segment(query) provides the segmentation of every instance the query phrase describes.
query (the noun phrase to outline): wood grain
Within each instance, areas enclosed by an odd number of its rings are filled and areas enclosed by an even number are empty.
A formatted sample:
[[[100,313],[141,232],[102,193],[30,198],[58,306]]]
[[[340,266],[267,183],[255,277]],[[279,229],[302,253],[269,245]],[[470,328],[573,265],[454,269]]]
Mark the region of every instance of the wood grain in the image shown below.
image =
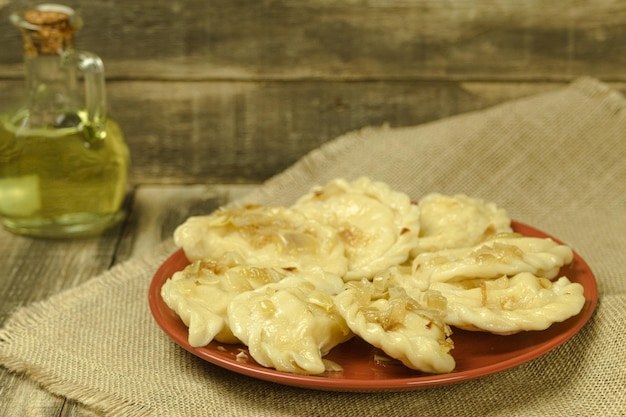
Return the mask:
[[[310,81],[304,82],[189,82],[115,81],[108,84],[110,112],[124,130],[132,155],[132,179],[135,184],[156,183],[259,183],[285,169],[306,153],[347,132],[369,126],[389,125],[393,127],[415,125],[466,112],[480,110],[508,100],[564,87],[562,83],[486,83],[379,81],[339,82]],[[22,88],[16,82],[0,82],[0,89],[17,98]]]
[[[113,78],[189,80],[226,79],[251,80],[319,78],[323,79],[500,80],[567,80],[583,74],[613,81],[625,81],[626,56],[623,52],[623,41],[626,30],[626,5],[622,2],[564,0],[559,2],[494,0],[450,2],[427,0],[406,0],[390,2],[379,0],[302,1],[258,0],[217,1],[193,0],[179,1],[155,0],[147,7],[145,1],[110,1],[77,0],[66,2],[81,11],[86,24],[79,34],[78,46],[97,53],[105,59],[109,73]],[[14,76],[21,56],[19,36],[6,22],[0,37],[0,75]],[[32,2],[19,0],[0,10],[0,21],[7,22],[9,12]]]
[[[132,183],[259,183],[278,173],[311,150],[344,133],[367,126],[409,126],[484,108],[512,99],[561,87],[580,74],[597,77],[620,89],[626,81],[626,55],[622,53],[626,5],[619,2],[565,0],[561,2],[489,0],[465,2],[354,0],[273,1],[155,0],[147,8],[145,2],[77,0],[67,2],[81,12],[86,23],[77,36],[79,47],[99,53],[107,67],[109,108],[126,133],[133,159]],[[22,94],[21,42],[19,32],[8,23],[8,13],[31,3],[25,0],[17,0],[0,9],[0,89],[0,112]]]

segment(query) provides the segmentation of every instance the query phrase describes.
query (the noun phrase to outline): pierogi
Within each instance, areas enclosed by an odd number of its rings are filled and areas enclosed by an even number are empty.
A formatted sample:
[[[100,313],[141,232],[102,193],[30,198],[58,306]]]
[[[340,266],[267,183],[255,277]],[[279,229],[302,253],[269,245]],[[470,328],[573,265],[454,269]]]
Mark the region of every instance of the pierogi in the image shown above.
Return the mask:
[[[237,295],[263,286],[269,283],[278,282],[286,276],[287,272],[283,270],[248,265],[236,256],[232,255],[218,261],[208,260],[196,260],[182,270],[175,273],[164,284],[161,289],[161,295],[166,304],[177,313],[189,330],[188,339],[189,344],[194,347],[205,346],[213,340],[224,343],[236,343],[240,341],[231,333],[226,317],[226,312],[229,302]]]
[[[174,231],[174,242],[182,248],[190,261],[208,258],[219,258],[230,252],[237,253],[252,265],[291,270],[321,269],[342,276],[346,273],[348,264],[343,243],[335,229],[305,216],[300,212],[283,207],[244,206],[246,207],[222,208],[210,215],[190,217]]]
[[[559,244],[551,239],[530,237],[513,234],[506,234],[497,236],[474,246],[421,253],[414,259],[412,267],[412,278],[416,286],[423,287],[435,282],[447,282],[468,279],[482,278],[486,279],[497,278],[503,275],[511,276],[523,272],[528,272],[544,278],[554,278],[558,273],[561,267],[571,262],[573,258],[573,252],[568,246]]]
[[[378,289],[375,283],[364,280],[360,282],[349,282],[344,290],[334,298],[337,309],[353,332],[372,345],[379,348],[391,357],[401,361],[406,367],[428,373],[450,373],[455,367],[455,361],[450,352],[454,345],[450,337],[452,332],[449,326],[443,321],[442,310],[428,309],[409,296],[403,288],[383,285]]]
[[[334,180],[322,187],[314,187],[310,192],[299,199],[293,207],[307,216],[337,229],[338,234],[344,243],[349,264],[344,279],[349,280],[371,279],[375,274],[389,267],[406,261],[411,251],[417,245],[419,229],[419,209],[406,194],[392,190],[387,184],[363,177],[351,182],[341,179]]]
[[[500,233],[511,232],[511,221],[504,209],[497,207],[495,203],[490,202],[460,194],[449,196],[438,193],[430,193],[419,200],[420,216],[420,233],[417,246],[411,254],[415,256],[420,253],[429,252],[475,245],[489,237]]]
[[[270,284],[256,290],[243,293],[233,299],[228,306],[228,320],[233,332],[248,348],[250,354],[259,364],[282,371],[300,374],[321,374],[327,369],[323,357],[330,349],[352,337],[352,333],[342,317],[336,311],[332,298],[333,293],[329,293],[328,289],[335,285],[336,289],[335,293],[339,291],[343,282],[340,277],[326,274],[323,280],[331,280],[320,287],[301,277],[289,277],[278,283]]]
[[[430,290],[440,292],[447,301],[445,320],[448,324],[462,329],[484,331],[496,334],[507,335],[523,331],[544,330],[554,323],[563,321],[579,313],[585,302],[581,284],[570,282],[567,277],[561,277],[553,282],[545,278],[538,277],[525,271],[510,278],[505,276],[494,280],[470,280],[451,283],[437,282],[431,284]]]

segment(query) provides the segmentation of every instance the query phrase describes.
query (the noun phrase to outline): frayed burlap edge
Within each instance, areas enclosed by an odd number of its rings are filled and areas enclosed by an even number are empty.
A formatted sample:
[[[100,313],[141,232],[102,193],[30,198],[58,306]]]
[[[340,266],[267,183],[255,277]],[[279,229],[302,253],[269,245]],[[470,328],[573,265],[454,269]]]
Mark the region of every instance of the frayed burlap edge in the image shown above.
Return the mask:
[[[0,331],[0,361],[9,371],[24,375],[52,394],[78,401],[87,406],[109,414],[136,417],[156,414],[155,410],[150,410],[144,405],[130,403],[122,397],[107,394],[86,386],[80,386],[53,375],[45,369],[30,365],[7,351],[23,332],[27,332],[32,324],[45,319],[44,313],[62,308],[68,298],[77,299],[91,298],[96,294],[101,294],[103,289],[123,284],[123,280],[130,276],[139,276],[159,265],[174,251],[175,247],[172,240],[168,239],[160,244],[150,253],[141,257],[128,260],[113,267],[109,270],[79,286],[57,294],[44,301],[37,302],[21,308],[9,317]]]

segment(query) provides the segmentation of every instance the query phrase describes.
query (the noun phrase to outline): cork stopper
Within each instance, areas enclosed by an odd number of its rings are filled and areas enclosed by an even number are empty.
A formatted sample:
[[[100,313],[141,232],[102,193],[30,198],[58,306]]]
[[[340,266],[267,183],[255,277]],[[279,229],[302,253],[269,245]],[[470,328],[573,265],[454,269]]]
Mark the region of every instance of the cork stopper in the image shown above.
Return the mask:
[[[50,4],[43,4],[32,8],[16,12],[11,15],[11,21],[22,31],[24,46],[26,56],[51,55],[55,55],[74,46],[74,34],[80,27],[82,23],[80,18],[73,9],[62,5]]]

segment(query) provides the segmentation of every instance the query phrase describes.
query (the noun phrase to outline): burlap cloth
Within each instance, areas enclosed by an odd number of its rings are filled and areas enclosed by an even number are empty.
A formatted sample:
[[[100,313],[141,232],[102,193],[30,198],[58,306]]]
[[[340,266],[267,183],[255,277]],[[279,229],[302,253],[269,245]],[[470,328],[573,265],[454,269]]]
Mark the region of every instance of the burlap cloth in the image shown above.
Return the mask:
[[[551,416],[626,416],[626,99],[597,81],[585,77],[558,91],[517,100],[486,110],[409,128],[369,128],[343,136],[312,152],[244,199],[249,202],[287,204],[314,185],[338,176],[352,178],[365,174],[418,198],[431,190],[450,194],[460,192],[498,202],[514,218],[557,236],[579,252],[595,273],[600,292],[596,314],[582,331],[561,347],[533,361],[504,372],[458,384],[408,392],[362,393],[335,393],[288,387],[241,376],[207,363],[185,352],[165,335],[152,318],[147,301],[147,289],[156,268],[174,248],[168,241],[150,256],[126,262],[78,287],[21,310],[8,320],[0,334],[0,360],[8,369],[24,372],[51,392],[76,400],[108,415],[133,416],[389,416]]]

